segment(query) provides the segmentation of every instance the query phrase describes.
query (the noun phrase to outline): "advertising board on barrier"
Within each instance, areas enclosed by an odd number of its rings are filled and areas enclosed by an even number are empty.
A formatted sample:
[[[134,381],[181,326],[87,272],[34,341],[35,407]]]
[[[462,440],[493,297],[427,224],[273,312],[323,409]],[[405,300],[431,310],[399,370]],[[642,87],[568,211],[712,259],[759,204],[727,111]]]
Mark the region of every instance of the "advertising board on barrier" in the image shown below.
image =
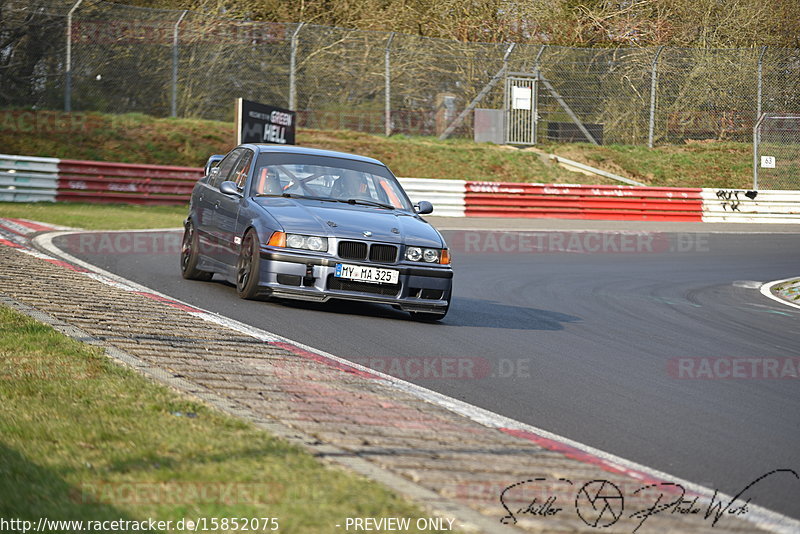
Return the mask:
[[[238,98],[236,102],[236,122],[237,144],[248,143],[269,143],[295,145],[296,115],[293,111],[266,105]]]

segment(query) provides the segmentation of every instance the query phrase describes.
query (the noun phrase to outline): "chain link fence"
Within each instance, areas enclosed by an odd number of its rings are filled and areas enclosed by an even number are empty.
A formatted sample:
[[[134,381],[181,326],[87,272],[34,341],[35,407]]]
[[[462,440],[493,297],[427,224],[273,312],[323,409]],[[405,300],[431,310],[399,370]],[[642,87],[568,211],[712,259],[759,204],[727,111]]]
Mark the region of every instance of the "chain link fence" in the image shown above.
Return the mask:
[[[754,189],[769,190],[800,189],[800,114],[770,114],[764,113],[754,127]]]
[[[661,145],[706,139],[748,142],[760,113],[791,113],[800,109],[800,49],[709,49],[649,48],[592,49],[550,46],[474,43],[301,24],[267,23],[223,19],[195,12],[146,9],[93,0],[0,0],[0,107],[92,111],[111,113],[138,112],[159,116],[193,117],[232,121],[234,99],[238,97],[297,110],[300,126],[415,135],[445,135],[473,137],[472,108],[503,108],[503,78],[506,73],[527,73],[538,78],[538,140],[588,140],[574,125],[577,119],[599,144]]]

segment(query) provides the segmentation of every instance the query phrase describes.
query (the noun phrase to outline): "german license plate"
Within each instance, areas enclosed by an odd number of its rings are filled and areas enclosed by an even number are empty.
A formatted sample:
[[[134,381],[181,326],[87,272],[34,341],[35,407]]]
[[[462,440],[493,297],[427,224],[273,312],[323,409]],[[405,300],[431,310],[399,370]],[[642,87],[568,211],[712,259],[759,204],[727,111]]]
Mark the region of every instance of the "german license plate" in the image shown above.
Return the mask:
[[[397,270],[347,264],[336,264],[335,277],[357,281],[367,282],[381,284],[397,284],[399,280],[399,271]]]

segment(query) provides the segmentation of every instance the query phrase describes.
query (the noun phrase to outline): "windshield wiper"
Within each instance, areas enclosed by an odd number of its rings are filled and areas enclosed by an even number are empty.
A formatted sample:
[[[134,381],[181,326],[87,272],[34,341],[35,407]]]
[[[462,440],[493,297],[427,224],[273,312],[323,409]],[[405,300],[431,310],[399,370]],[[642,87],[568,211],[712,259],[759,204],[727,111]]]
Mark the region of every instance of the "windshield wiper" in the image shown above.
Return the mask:
[[[257,197],[279,197],[314,200],[329,202],[337,202],[346,203],[352,205],[356,204],[373,206],[392,210],[399,209],[392,205],[364,199],[357,199],[353,198],[349,199],[341,199],[329,197],[308,196],[291,193],[271,194],[265,193],[254,195]]]
[[[397,209],[395,206],[374,201],[370,200],[360,199],[351,198],[346,200],[340,199],[339,202],[351,204],[357,204],[373,206],[380,207],[386,209],[394,210]]]
[[[278,194],[264,193],[260,193],[254,196],[259,197],[278,197],[291,198],[304,199],[324,201],[332,202],[336,202],[336,199],[322,197],[301,195],[292,193],[282,193]]]

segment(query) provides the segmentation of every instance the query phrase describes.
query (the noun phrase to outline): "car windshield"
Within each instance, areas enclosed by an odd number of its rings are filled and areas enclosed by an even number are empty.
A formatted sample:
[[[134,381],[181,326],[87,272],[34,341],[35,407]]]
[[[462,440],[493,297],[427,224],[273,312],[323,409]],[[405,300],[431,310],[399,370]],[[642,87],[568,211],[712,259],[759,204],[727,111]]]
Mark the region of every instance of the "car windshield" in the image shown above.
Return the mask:
[[[251,191],[252,196],[289,196],[295,198],[308,198],[316,200],[335,201],[391,209],[414,210],[398,182],[384,166],[337,158],[294,155],[289,159],[286,154],[275,154],[265,153],[258,158]]]

